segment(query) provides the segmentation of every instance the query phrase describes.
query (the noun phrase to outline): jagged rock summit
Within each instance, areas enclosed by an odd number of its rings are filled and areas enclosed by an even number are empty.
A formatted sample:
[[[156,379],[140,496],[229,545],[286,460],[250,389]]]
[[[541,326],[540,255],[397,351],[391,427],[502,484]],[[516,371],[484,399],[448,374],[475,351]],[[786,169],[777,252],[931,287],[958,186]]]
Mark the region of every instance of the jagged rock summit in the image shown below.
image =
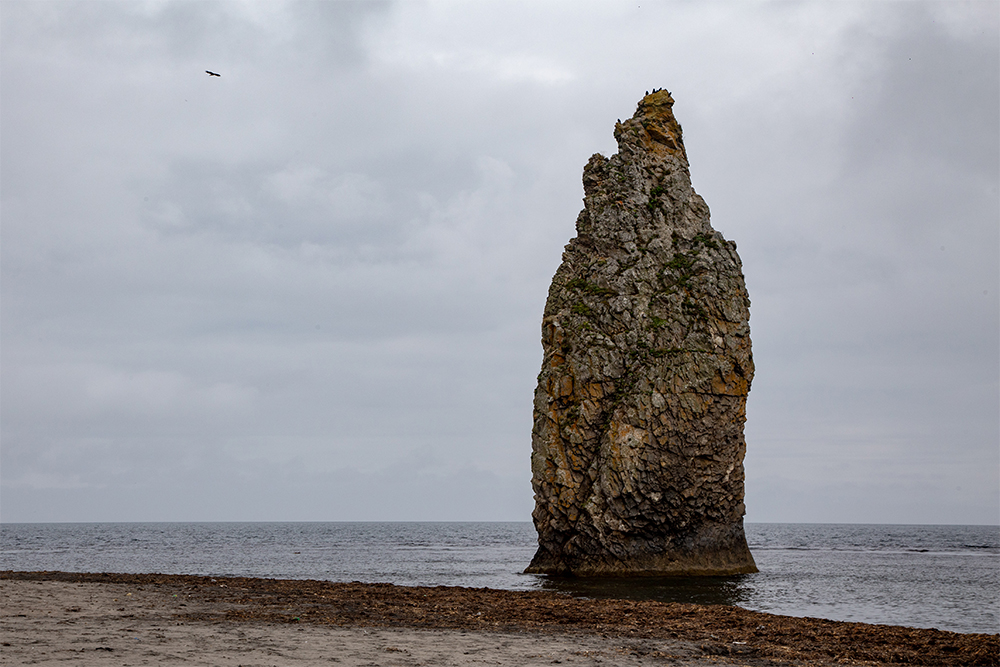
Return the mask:
[[[722,575],[757,571],[743,531],[744,502],[745,406],[754,370],[749,332],[749,300],[736,247],[710,226],[708,205],[693,190],[680,126],[672,113],[673,98],[663,89],[643,97],[633,118],[614,126],[619,152],[610,159],[596,153],[583,169],[584,206],[549,291],[542,327],[544,358],[535,395],[532,466],[536,506],[533,515],[540,545],[526,572],[581,575]]]

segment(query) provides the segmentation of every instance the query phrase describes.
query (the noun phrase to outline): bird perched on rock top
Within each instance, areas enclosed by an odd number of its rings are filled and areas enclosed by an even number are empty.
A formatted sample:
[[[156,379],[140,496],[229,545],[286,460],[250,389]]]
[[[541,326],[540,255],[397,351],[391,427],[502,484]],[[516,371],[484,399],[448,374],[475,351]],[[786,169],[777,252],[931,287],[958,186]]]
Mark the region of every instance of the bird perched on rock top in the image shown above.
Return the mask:
[[[221,75],[217,73],[210,71],[206,70],[206,73],[210,76],[221,77]]]

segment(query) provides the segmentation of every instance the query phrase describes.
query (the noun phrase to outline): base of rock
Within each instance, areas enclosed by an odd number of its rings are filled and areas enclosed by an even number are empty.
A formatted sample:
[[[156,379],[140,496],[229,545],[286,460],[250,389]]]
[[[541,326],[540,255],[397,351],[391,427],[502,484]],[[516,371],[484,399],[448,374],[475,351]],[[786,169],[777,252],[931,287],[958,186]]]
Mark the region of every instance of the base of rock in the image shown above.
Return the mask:
[[[598,556],[586,553],[571,553],[564,547],[556,551],[540,546],[525,573],[583,577],[600,576],[724,576],[753,573],[758,569],[746,542],[743,526],[705,526],[681,543],[668,546],[653,544],[647,538],[630,542],[623,540],[616,544],[626,546],[625,553],[617,557],[605,554]]]

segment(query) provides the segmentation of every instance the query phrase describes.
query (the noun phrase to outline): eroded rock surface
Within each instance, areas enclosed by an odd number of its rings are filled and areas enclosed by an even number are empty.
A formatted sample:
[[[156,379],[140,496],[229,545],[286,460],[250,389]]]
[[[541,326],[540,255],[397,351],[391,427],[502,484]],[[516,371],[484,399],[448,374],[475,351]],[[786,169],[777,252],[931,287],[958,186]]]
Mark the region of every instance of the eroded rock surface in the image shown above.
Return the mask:
[[[749,302],[736,245],[711,228],[708,207],[692,187],[680,127],[672,114],[673,99],[667,91],[655,91],[642,99],[633,118],[615,125],[618,153],[610,158],[595,154],[584,168],[584,208],[576,221],[577,235],[567,246],[549,291],[542,327],[544,358],[535,395],[532,466],[536,505],[533,515],[540,546],[527,572],[558,574],[731,574],[757,571],[743,532],[745,402],[754,372],[749,331]]]

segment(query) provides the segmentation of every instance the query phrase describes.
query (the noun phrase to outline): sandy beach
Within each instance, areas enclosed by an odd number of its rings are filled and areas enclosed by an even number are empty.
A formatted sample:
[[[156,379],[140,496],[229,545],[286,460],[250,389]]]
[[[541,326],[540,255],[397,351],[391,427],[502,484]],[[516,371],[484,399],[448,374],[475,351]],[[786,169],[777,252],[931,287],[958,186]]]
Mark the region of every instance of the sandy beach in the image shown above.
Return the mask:
[[[159,575],[82,574],[46,572],[0,572],[0,664],[163,665],[401,665],[674,665],[678,666],[876,664],[949,665],[1000,665],[1000,637],[767,615],[730,607],[610,600],[582,600],[547,592],[521,592],[443,587],[419,588],[372,584]]]

